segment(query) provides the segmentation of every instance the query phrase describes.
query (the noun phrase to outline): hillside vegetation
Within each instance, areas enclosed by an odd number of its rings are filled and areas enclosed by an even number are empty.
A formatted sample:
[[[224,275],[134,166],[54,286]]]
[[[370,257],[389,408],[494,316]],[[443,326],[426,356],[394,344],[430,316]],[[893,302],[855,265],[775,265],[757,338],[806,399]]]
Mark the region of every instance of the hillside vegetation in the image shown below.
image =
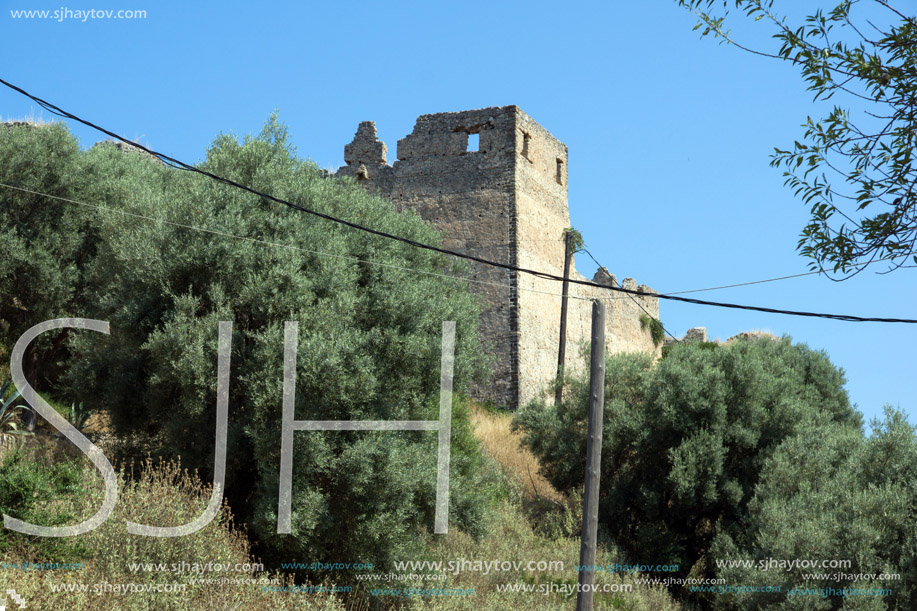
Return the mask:
[[[603,430],[600,523],[633,563],[679,565],[678,579],[722,580],[709,590],[689,586],[672,588],[681,600],[700,609],[913,609],[915,603],[917,523],[917,435],[902,413],[887,409],[884,421],[872,423],[872,435],[864,434],[861,415],[849,404],[843,373],[821,352],[783,338],[750,335],[723,345],[710,342],[673,344],[658,363],[648,355],[622,354],[607,357]],[[584,486],[589,380],[577,379],[560,407],[536,402],[517,413],[514,425],[556,489],[567,494]],[[787,570],[762,570],[757,563],[767,560],[850,561],[841,571],[795,566]],[[898,576],[891,582],[882,579],[883,573]],[[750,561],[750,566],[735,566],[736,561]]]
[[[459,393],[487,372],[477,333],[478,306],[464,283],[440,274],[463,275],[465,267],[436,254],[366,235],[252,196],[192,173],[177,171],[132,148],[105,143],[84,151],[63,125],[21,124],[0,128],[0,184],[0,213],[4,253],[0,262],[0,352],[8,360],[11,346],[27,328],[53,318],[78,317],[109,321],[110,335],[62,329],[41,335],[26,353],[25,375],[62,415],[71,419],[70,404],[91,411],[105,431],[91,434],[117,467],[119,503],[104,525],[79,537],[35,538],[5,529],[0,536],[1,576],[36,608],[109,609],[115,596],[123,609],[505,609],[536,610],[568,607],[577,578],[579,497],[555,492],[509,430],[509,417],[473,408],[457,394],[452,406],[449,535],[433,536],[437,435],[429,432],[296,432],[294,439],[292,535],[276,533],[285,321],[299,322],[295,417],[299,419],[437,420],[442,321],[456,321],[455,388]],[[200,167],[298,204],[421,242],[437,244],[442,236],[412,213],[401,213],[348,180],[334,179],[296,155],[284,128],[273,116],[256,137],[219,136]],[[49,526],[74,524],[94,514],[102,500],[102,477],[72,446],[41,426],[37,435],[5,445],[0,462],[0,511],[27,522]],[[192,536],[161,538],[127,534],[125,520],[156,526],[185,525],[205,510],[213,478],[218,322],[232,321],[227,475],[223,507],[215,520]],[[435,574],[436,582],[391,581],[379,589],[359,574],[315,568],[282,568],[285,563],[354,562],[373,564],[372,574],[387,575],[401,561],[457,559],[476,561],[564,561],[565,569],[552,574],[524,570]],[[598,580],[634,591],[596,597],[603,608],[647,610],[675,608],[663,589],[636,585],[632,577],[605,575]],[[248,567],[225,577],[256,580],[239,585],[194,582],[198,574],[146,571],[137,565],[184,562],[223,563]],[[176,591],[100,593],[58,589],[108,583],[167,585]],[[398,596],[391,588],[420,587],[473,589],[474,596]],[[13,563],[78,563],[79,570],[19,570]],[[278,592],[277,587],[339,588],[337,593]],[[602,561],[621,559],[611,545],[602,546]],[[507,584],[521,591],[499,592]]]

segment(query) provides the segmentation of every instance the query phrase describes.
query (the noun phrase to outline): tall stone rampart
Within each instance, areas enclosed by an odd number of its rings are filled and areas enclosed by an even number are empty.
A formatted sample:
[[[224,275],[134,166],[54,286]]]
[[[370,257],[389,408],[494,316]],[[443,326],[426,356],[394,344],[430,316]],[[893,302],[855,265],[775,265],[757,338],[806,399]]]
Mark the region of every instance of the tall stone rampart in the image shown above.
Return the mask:
[[[412,133],[398,142],[396,163],[387,165],[387,146],[378,140],[374,123],[361,123],[353,141],[345,147],[345,165],[336,174],[353,177],[369,190],[391,198],[399,208],[412,208],[444,233],[444,247],[517,267],[562,275],[564,255],[563,233],[570,225],[567,197],[568,148],[515,105],[419,116]],[[561,283],[474,262],[471,275],[472,287],[482,298],[481,335],[485,349],[496,357],[492,380],[472,391],[476,398],[514,409],[548,390],[556,374],[561,298]],[[641,305],[651,316],[658,317],[658,300],[571,284],[568,306],[567,372],[580,370],[585,366],[591,321],[591,298],[606,299],[606,339],[609,351],[656,351],[648,331],[640,326]],[[604,283],[612,283],[614,278],[601,269],[595,278]],[[571,277],[584,279],[575,269],[574,261]]]

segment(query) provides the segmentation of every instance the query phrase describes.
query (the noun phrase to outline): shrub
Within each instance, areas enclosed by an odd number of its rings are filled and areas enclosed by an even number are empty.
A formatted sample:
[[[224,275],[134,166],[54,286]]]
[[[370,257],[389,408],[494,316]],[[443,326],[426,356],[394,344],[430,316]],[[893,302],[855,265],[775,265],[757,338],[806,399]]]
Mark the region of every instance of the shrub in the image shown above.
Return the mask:
[[[2,249],[0,262],[0,356],[9,363],[9,351],[22,333],[32,326],[49,319],[74,315],[83,296],[83,268],[94,249],[94,237],[85,208],[44,197],[35,193],[44,193],[70,199],[84,193],[92,174],[86,171],[78,144],[62,123],[7,126],[0,124],[0,182],[23,190],[0,187],[0,242]],[[26,377],[38,388],[47,388],[46,380],[56,378],[59,362],[66,356],[65,331],[43,335],[35,341],[26,353],[23,364]],[[34,428],[35,414],[27,410],[22,414],[29,429]],[[39,361],[43,366],[42,376],[37,376]]]
[[[685,570],[711,575],[712,568],[697,561],[705,556],[717,532],[739,533],[762,469],[779,444],[815,420],[860,427],[860,416],[849,406],[842,373],[831,364],[825,354],[784,340],[740,341],[712,350],[690,344],[676,344],[658,365],[646,354],[615,355],[607,358],[606,371],[600,520],[634,561],[643,564],[678,564]],[[542,403],[532,403],[519,412],[514,426],[523,431],[525,443],[540,460],[549,479],[562,491],[584,484],[589,380],[576,380],[568,400],[555,409]]]
[[[77,462],[71,461],[48,466],[25,458],[20,448],[11,453],[4,455],[0,461],[0,515],[7,515],[27,522],[51,526],[59,526],[73,523],[82,520],[59,504],[68,497],[84,497],[89,493],[83,486],[80,467]],[[78,562],[87,556],[83,542],[76,538],[37,538],[27,546],[35,553],[58,562]],[[0,554],[6,557],[17,547],[25,547],[24,536],[4,528],[0,532]]]
[[[665,341],[665,330],[660,320],[651,317],[644,313],[639,316],[641,329],[649,330],[654,346],[660,346]]]
[[[780,593],[766,594],[747,592],[716,598],[717,608],[768,609],[776,607],[789,610],[830,609],[913,609],[917,603],[917,488],[917,435],[902,413],[887,409],[884,421],[873,421],[873,433],[867,439],[859,428],[814,423],[783,442],[767,462],[750,504],[741,537],[725,532],[719,533],[710,552],[720,558],[768,559],[849,560],[852,565],[841,568],[810,567],[761,571],[756,568],[735,567],[718,569],[718,575],[730,583],[780,587]],[[818,589],[833,588],[887,589],[891,592],[883,596],[851,597],[829,596],[825,598],[786,595],[794,588]],[[870,573],[900,574],[900,579],[888,580],[855,577]]]

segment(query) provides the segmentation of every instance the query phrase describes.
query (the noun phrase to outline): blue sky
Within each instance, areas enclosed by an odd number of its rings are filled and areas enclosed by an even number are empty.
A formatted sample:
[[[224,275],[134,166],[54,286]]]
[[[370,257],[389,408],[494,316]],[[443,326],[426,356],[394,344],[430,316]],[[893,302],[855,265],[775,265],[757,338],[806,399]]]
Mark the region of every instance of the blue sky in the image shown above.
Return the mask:
[[[255,133],[276,108],[300,154],[329,169],[343,165],[343,146],[351,140],[359,121],[374,120],[393,162],[397,140],[408,134],[419,114],[516,104],[570,147],[569,190],[572,225],[580,229],[592,254],[621,279],[629,275],[661,292],[675,292],[769,278],[809,271],[794,248],[809,211],[783,184],[781,172],[769,167],[769,153],[800,138],[807,115],[820,116],[828,106],[814,103],[794,67],[699,38],[694,17],[670,1],[546,3],[516,2],[252,3],[127,0],[89,3],[3,1],[0,29],[1,77],[78,115],[179,159],[197,162],[218,132]],[[851,399],[869,420],[888,402],[915,417],[914,325],[839,322],[662,302],[660,319],[679,337],[691,326],[706,326],[711,337],[726,338],[744,330],[766,329],[824,351],[846,372]],[[914,269],[879,275],[870,270],[840,284],[818,276],[690,295],[698,298],[786,309],[917,319]],[[13,19],[10,10],[146,10],[146,19]],[[42,114],[29,100],[4,88],[0,93],[0,114],[3,118]],[[734,32],[752,47],[774,49],[765,25],[735,21]],[[87,129],[71,126],[85,147],[101,138]],[[590,277],[596,267],[581,254],[577,268]],[[830,8],[830,1],[810,4]]]

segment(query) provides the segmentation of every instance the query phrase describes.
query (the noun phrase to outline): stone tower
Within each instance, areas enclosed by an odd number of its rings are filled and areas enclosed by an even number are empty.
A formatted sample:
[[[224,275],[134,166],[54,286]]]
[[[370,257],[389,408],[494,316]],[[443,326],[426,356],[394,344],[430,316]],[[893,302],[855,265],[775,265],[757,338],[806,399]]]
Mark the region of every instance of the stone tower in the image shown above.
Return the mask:
[[[564,253],[563,231],[570,226],[567,198],[568,148],[514,105],[450,113],[423,115],[417,119],[413,132],[398,142],[397,161],[391,166],[386,163],[387,146],[377,139],[374,122],[361,123],[352,143],[345,147],[345,163],[336,175],[353,177],[368,189],[391,198],[399,208],[411,207],[445,234],[443,247],[514,266],[562,276]],[[476,399],[493,402],[497,406],[515,408],[544,393],[556,374],[561,283],[474,262],[471,288],[482,297],[480,332],[486,350],[496,356],[492,381],[472,391]],[[652,297],[636,297],[581,285],[571,285],[568,308],[567,371],[576,370],[585,365],[585,354],[576,348],[590,337],[591,297],[606,298],[607,342],[611,351],[631,350],[656,351],[648,332],[640,327],[641,307],[658,318],[658,300]],[[602,268],[594,280],[609,284],[616,280]],[[573,266],[571,277],[583,280]],[[637,284],[627,278],[624,286]]]

